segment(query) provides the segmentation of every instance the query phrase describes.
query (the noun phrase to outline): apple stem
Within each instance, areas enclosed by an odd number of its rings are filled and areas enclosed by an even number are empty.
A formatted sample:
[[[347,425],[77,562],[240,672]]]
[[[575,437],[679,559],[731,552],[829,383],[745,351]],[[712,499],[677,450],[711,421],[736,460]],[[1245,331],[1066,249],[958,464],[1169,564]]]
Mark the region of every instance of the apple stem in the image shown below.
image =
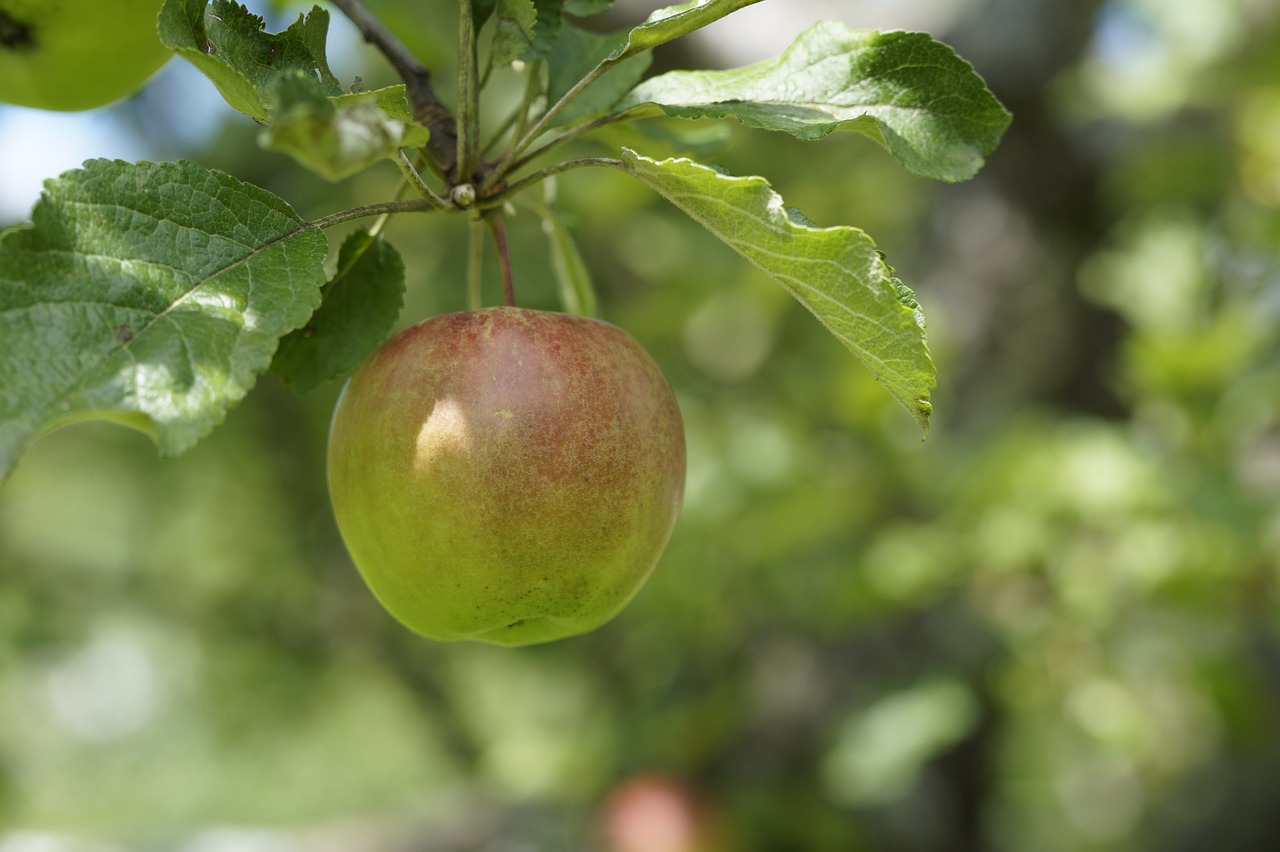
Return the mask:
[[[504,221],[502,214],[494,212],[485,216],[496,249],[503,287],[505,304],[509,307],[515,307],[514,284]]]
[[[483,237],[481,219],[478,215],[471,219],[469,234],[468,270],[468,309],[473,311],[478,310],[482,307],[482,295],[481,290],[483,259]]]

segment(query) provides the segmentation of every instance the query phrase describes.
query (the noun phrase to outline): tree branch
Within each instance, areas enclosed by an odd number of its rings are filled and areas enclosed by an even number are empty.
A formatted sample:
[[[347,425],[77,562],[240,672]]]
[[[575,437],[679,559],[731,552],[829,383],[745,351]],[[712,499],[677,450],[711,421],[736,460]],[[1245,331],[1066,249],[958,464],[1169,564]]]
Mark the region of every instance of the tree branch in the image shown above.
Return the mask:
[[[457,125],[453,115],[434,90],[430,80],[431,74],[412,53],[368,8],[362,0],[333,0],[333,2],[360,31],[366,41],[375,46],[386,58],[403,80],[416,119],[430,130],[430,139],[425,147],[429,157],[440,173],[452,179],[457,163]]]

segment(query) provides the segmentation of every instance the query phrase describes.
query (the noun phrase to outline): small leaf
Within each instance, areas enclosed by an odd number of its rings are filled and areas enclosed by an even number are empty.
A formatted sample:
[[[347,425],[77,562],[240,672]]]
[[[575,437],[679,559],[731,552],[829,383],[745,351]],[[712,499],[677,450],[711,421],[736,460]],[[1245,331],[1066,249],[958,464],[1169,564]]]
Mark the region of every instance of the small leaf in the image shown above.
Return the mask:
[[[532,41],[538,14],[534,0],[500,0],[497,4],[491,61],[496,66],[502,67],[510,64],[521,56]]]
[[[685,118],[735,118],[747,126],[785,132],[804,140],[819,139],[838,129],[862,133],[884,146],[903,167],[918,175],[952,182],[971,178],[998,143],[1011,118],[970,65],[947,46],[922,33],[858,31],[833,22],[821,22],[803,33],[779,58],[727,71],[674,71],[645,81],[615,107],[619,112],[648,103],[657,104],[669,115]]]
[[[552,267],[558,283],[563,307],[568,313],[595,318],[598,312],[597,300],[589,270],[580,253],[571,233],[552,207],[523,198],[524,203],[542,219],[544,233],[547,237],[551,256]]]
[[[260,122],[267,121],[271,86],[281,74],[295,72],[314,78],[326,95],[339,95],[343,90],[327,64],[325,49],[329,16],[326,10],[315,7],[280,34],[265,33],[263,18],[249,13],[246,8],[228,0],[213,0],[207,5],[201,0],[166,0],[158,19],[159,34],[164,44],[189,61],[208,77],[231,106]]]
[[[527,61],[535,61],[548,57],[563,24],[563,8],[565,0],[533,0],[536,10],[536,21],[530,42],[520,57]]]
[[[612,6],[613,0],[566,0],[564,8],[565,12],[576,17],[588,17],[603,13]]]
[[[311,77],[295,74],[281,75],[271,89],[271,124],[260,133],[260,142],[265,147],[286,152],[310,169],[331,180],[342,179],[388,157],[394,157],[401,148],[420,147],[426,143],[430,132],[415,121],[408,108],[404,84],[367,92],[326,97],[321,86]]]
[[[625,42],[626,33],[596,34],[569,24],[563,26],[547,59],[548,73],[547,101],[553,105],[578,82]],[[555,124],[563,124],[590,115],[607,112],[638,82],[652,62],[652,54],[643,54],[632,58],[607,71],[574,99],[557,117]]]
[[[701,28],[735,11],[761,1],[757,0],[690,0],[684,3],[662,8],[653,12],[645,22],[630,31],[627,42],[610,59],[618,60],[651,49]]]
[[[270,362],[280,336],[305,322],[319,303],[327,244],[324,235],[301,219],[284,201],[261,189],[190,162],[131,164],[97,159],[48,182],[32,214],[33,226],[7,230],[0,238],[0,422],[0,477],[11,469],[19,453],[37,434],[63,424],[91,418],[111,419],[150,433],[164,456],[184,452],[221,421]]]
[[[351,371],[386,338],[401,310],[404,291],[404,264],[398,252],[388,243],[364,230],[357,230],[347,238],[340,249],[335,277],[324,287],[322,304],[303,328],[293,331],[282,339],[270,369],[298,393],[307,392],[322,383]]]
[[[498,0],[472,0],[471,7],[474,30],[478,32],[495,10]]]
[[[788,212],[782,200],[762,177],[733,177],[686,159],[655,161],[624,148],[623,166],[788,290],[866,365],[880,382],[905,406],[926,435],[932,408],[929,397],[936,380],[914,296],[892,274],[872,240],[864,232],[848,226],[819,228]]]

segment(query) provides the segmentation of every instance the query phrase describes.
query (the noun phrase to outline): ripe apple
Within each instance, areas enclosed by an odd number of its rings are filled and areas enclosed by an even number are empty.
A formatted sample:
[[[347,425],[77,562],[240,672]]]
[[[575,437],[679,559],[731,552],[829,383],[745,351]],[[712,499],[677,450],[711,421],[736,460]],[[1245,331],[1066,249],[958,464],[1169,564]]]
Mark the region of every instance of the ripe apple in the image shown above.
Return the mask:
[[[590,631],[612,618],[643,585],[665,547],[682,502],[686,460],[682,423],[674,395],[656,363],[632,337],[609,323],[565,314],[502,307],[433,317],[393,337],[355,370],[336,405],[328,447],[329,488],[338,527],[355,564],[381,604],[407,627],[429,638],[517,645],[547,641]]]
[[[742,848],[738,844],[729,842],[715,813],[707,802],[685,783],[672,777],[659,774],[642,774],[633,776],[614,788],[602,807],[604,833],[609,852],[704,852]]]
[[[0,102],[51,110],[81,110],[100,106],[131,94],[170,57],[170,52],[162,45],[157,34],[157,17],[163,0],[0,0]]]

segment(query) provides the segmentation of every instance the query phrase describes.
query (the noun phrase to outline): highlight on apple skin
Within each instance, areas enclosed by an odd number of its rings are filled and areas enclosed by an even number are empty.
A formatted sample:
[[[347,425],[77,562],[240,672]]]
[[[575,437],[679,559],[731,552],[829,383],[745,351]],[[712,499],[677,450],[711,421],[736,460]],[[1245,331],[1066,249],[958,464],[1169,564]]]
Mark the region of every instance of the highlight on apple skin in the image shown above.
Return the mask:
[[[338,526],[352,559],[375,596],[392,615],[415,632],[440,641],[473,640],[510,646],[543,642],[591,631],[615,616],[644,584],[665,548],[682,503],[686,464],[685,435],[674,394],[651,356],[625,331],[602,321],[557,313],[502,307],[433,317],[404,331],[378,349],[353,373],[335,409],[328,449],[329,489]]]

